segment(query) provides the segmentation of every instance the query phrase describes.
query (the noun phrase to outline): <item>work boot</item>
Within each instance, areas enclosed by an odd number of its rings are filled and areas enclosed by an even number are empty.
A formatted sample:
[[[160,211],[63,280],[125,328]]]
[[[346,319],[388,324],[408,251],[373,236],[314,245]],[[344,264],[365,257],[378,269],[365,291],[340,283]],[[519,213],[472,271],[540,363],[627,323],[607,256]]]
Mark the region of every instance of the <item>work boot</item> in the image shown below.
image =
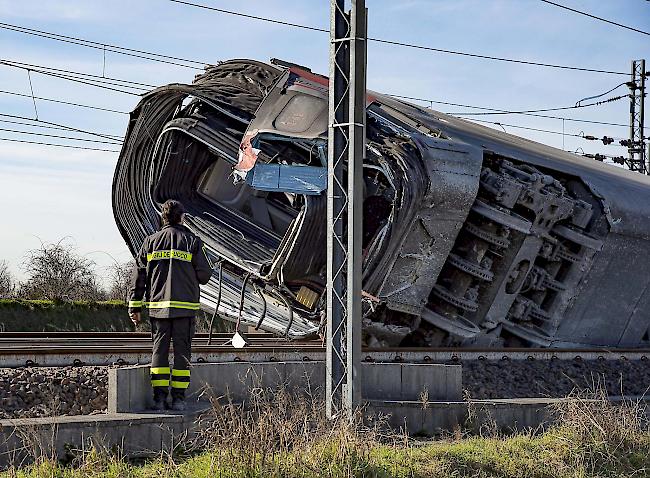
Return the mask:
[[[172,405],[172,410],[180,412],[182,412],[186,411],[187,407],[187,405],[184,399],[184,398],[179,397],[175,397],[173,400]]]
[[[156,411],[164,411],[168,409],[167,396],[167,392],[165,389],[164,391],[155,389],[154,390],[153,404],[152,409]]]

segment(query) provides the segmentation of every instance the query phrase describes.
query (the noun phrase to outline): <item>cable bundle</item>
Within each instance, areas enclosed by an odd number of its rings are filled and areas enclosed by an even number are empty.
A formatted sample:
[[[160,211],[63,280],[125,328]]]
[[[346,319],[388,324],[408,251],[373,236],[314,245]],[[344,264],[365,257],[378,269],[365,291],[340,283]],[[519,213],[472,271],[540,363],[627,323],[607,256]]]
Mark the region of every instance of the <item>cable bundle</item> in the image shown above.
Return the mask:
[[[281,72],[272,66],[252,61],[235,60],[208,67],[191,85],[173,84],[156,89],[144,95],[132,114],[116,169],[113,184],[113,209],[117,227],[134,255],[146,237],[160,227],[160,204],[170,198],[181,200],[187,209],[186,225],[204,240],[210,259],[220,264],[219,271],[202,290],[201,301],[204,309],[221,314],[233,321],[240,316],[243,322],[293,338],[305,337],[317,331],[318,323],[294,313],[282,290],[252,281],[246,284],[243,278],[248,274],[262,275],[280,245],[282,237],[257,225],[196,191],[205,173],[219,161],[235,162],[243,134],[260,103]]]

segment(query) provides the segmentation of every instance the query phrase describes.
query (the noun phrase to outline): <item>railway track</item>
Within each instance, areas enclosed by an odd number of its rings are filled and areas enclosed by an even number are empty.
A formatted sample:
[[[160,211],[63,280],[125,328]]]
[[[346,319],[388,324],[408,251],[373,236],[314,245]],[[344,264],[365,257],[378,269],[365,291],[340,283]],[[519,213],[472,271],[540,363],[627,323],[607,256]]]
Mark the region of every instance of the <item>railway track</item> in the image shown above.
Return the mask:
[[[94,365],[131,365],[149,363],[151,350],[151,338],[148,333],[130,332],[6,332],[0,334],[0,367]],[[551,360],[598,361],[618,361],[650,360],[650,349],[549,349],[517,348],[499,349],[441,348],[393,348],[389,349],[364,349],[362,355],[363,361],[430,363],[472,361]],[[200,333],[195,336],[193,343],[193,361],[198,362],[249,361],[256,362],[269,361],[324,360],[324,349],[320,340],[300,341],[289,341],[267,334],[259,333],[247,335],[251,345],[243,349],[235,349],[229,345],[230,334],[219,333],[212,336],[212,344],[208,345],[208,334]]]

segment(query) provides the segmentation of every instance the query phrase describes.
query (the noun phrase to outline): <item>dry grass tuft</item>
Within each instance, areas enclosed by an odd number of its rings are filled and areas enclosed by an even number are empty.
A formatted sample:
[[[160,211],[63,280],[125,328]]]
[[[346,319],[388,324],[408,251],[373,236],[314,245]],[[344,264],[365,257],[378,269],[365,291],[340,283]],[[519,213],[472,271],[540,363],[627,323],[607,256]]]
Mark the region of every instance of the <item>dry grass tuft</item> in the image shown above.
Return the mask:
[[[650,444],[650,432],[645,404],[640,400],[623,399],[617,402],[611,402],[604,387],[597,386],[594,390],[575,391],[563,401],[554,407],[557,423],[547,434],[566,444],[567,461],[593,473],[616,469],[634,469],[642,461],[640,455],[647,455]]]
[[[352,422],[342,416],[332,421],[326,418],[322,397],[307,392],[299,395],[289,393],[284,386],[275,389],[255,388],[250,393],[250,401],[245,405],[233,402],[224,397],[212,398],[213,412],[205,419],[209,420],[193,444],[192,449],[213,450],[214,461],[223,464],[228,463],[242,469],[255,470],[255,476],[289,476],[291,470],[304,470],[306,476],[315,476],[326,470],[331,470],[322,476],[360,476],[373,466],[372,450],[380,445],[402,441],[403,437],[390,432],[380,416],[370,424],[360,409]]]

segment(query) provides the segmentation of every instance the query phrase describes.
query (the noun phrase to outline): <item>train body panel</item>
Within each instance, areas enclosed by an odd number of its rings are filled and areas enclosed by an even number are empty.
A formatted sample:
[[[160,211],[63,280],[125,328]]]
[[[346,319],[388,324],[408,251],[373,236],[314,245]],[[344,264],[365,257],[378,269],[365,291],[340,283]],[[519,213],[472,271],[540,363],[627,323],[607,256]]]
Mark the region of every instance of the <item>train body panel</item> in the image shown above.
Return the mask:
[[[650,180],[645,177],[376,93],[368,92],[366,159],[364,165],[363,272],[363,326],[365,343],[372,346],[568,346],[636,347],[649,345],[650,303],[647,250],[650,238]],[[113,200],[116,223],[132,252],[157,226],[160,204],[169,197],[180,199],[187,207],[186,225],[202,237],[218,268],[209,284],[202,289],[203,307],[233,321],[240,316],[245,323],[292,338],[318,334],[324,324],[326,244],[327,79],[299,66],[269,65],[249,60],[233,60],[209,68],[190,85],[168,85],[146,95],[134,111],[115,172]]]

